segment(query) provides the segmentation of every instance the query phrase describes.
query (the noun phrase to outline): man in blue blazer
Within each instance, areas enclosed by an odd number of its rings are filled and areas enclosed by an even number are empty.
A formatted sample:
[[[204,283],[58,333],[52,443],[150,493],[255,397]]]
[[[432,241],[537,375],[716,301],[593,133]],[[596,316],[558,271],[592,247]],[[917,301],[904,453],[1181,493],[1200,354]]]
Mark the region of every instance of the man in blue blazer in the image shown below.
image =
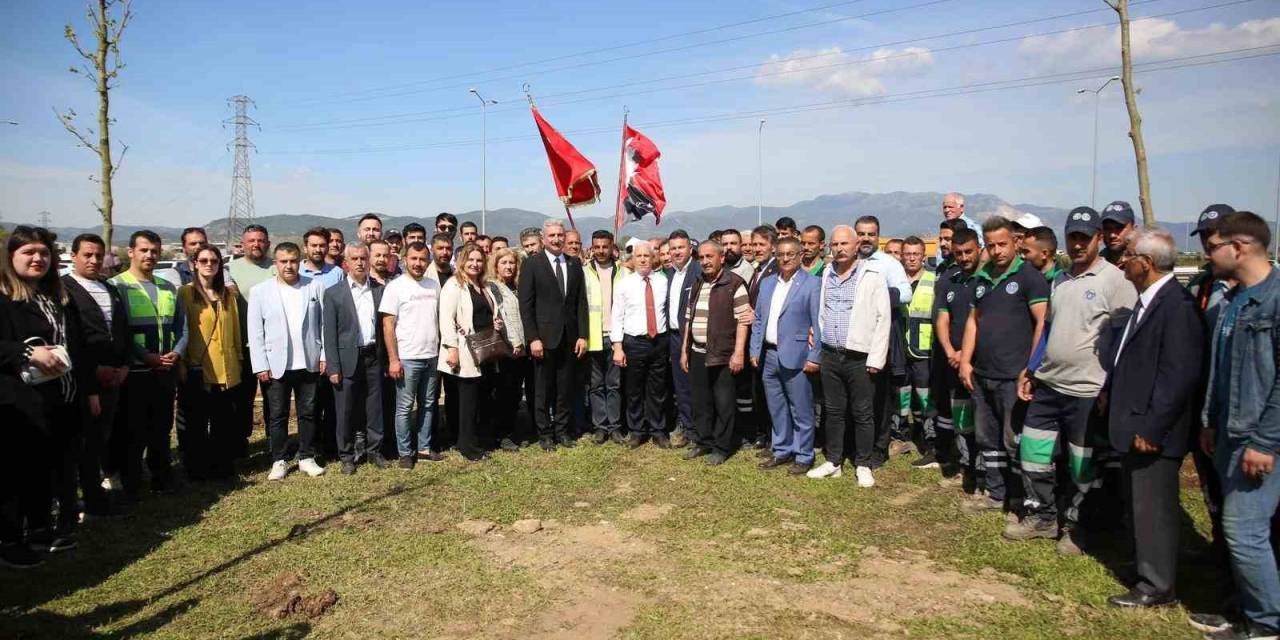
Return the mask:
[[[690,238],[685,230],[678,229],[669,234],[668,243],[671,266],[662,271],[668,282],[667,297],[668,330],[676,332],[677,336],[683,335],[690,289],[701,275],[700,262],[692,256],[694,251]],[[679,339],[668,340],[670,345],[671,378],[674,391],[673,397],[676,416],[676,427],[671,436],[672,445],[678,447],[693,443],[689,436],[694,430],[690,380],[687,373],[679,365],[682,344]]]
[[[775,255],[778,271],[764,278],[759,287],[750,342],[750,353],[753,366],[761,370],[766,401],[772,422],[771,457],[759,465],[763,470],[787,465],[789,475],[804,475],[812,467],[814,459],[814,428],[813,391],[807,375],[818,372],[820,348],[814,337],[819,331],[821,280],[800,269],[801,247],[798,239],[789,237],[779,241]]]
[[[299,469],[314,478],[325,472],[315,459],[315,408],[317,387],[321,374],[323,286],[320,280],[300,276],[300,248],[295,244],[287,242],[277,245],[274,253],[276,277],[256,285],[250,292],[247,325],[251,367],[259,381],[265,384],[268,413],[266,420],[270,452],[273,462],[268,480],[284,480],[288,470],[287,449],[290,394],[296,400],[299,446],[298,451]]]

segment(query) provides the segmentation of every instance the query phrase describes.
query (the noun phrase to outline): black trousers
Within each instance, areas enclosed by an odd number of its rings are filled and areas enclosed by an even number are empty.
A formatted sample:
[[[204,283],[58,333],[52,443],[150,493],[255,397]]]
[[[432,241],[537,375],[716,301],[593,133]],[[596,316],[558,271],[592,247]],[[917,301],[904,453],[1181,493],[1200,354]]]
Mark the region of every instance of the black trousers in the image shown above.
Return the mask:
[[[200,369],[191,369],[179,395],[179,406],[185,415],[186,447],[182,451],[185,468],[189,476],[196,479],[214,476],[228,476],[233,470],[232,465],[240,432],[240,425],[236,423],[235,402],[242,394],[240,385],[248,384],[256,386],[256,379],[250,378],[231,388],[221,388],[209,387],[205,384]]]
[[[317,382],[316,392],[315,415],[317,438],[320,450],[326,458],[332,459],[339,454],[337,430],[337,423],[335,390],[331,384],[327,384],[327,379],[321,377]]]
[[[758,398],[764,398],[760,371],[751,365],[748,357],[742,369],[738,374],[734,374],[735,384],[736,408],[738,413],[736,427],[743,442],[749,444],[761,438],[768,438],[771,430],[767,409],[758,410]]]
[[[492,365],[483,365],[481,377],[470,378],[444,374],[444,379],[453,378],[453,387],[457,396],[458,418],[457,447],[461,455],[470,460],[479,460],[488,448],[491,437],[491,429],[492,381],[496,375]]]
[[[344,462],[354,462],[359,455],[380,454],[384,432],[383,395],[383,367],[376,354],[376,347],[371,346],[359,351],[355,370],[342,377],[336,385],[330,385],[334,398],[337,447],[339,458]],[[364,434],[362,451],[358,446],[359,441],[358,434]]]
[[[236,387],[237,391],[235,397],[234,414],[233,419],[236,425],[239,438],[235,445],[236,449],[236,457],[244,457],[247,453],[248,442],[253,431],[254,423],[254,408],[255,398],[261,388],[263,404],[264,428],[266,423],[269,412],[267,405],[266,383],[260,383],[253,374],[251,361],[247,349],[243,354],[241,363],[242,383]]]
[[[108,449],[120,395],[120,388],[101,388],[98,393],[101,411],[98,417],[90,416],[86,408],[84,415],[84,427],[83,450],[80,457],[79,478],[80,489],[86,512],[97,515],[107,512],[109,500],[101,484],[108,457]]]
[[[1175,594],[1181,506],[1179,500],[1179,471],[1182,459],[1130,451],[1122,456],[1123,474],[1127,497],[1127,508],[1132,526],[1138,578],[1136,588],[1147,595]]]
[[[665,422],[663,410],[667,395],[667,376],[669,364],[668,334],[661,334],[653,338],[647,336],[624,336],[623,351],[626,358],[625,377],[625,391],[629,429],[632,434],[656,436],[665,432]]]
[[[673,408],[675,415],[677,428],[692,429],[694,424],[692,407],[690,383],[688,374],[679,367],[682,343],[680,332],[673,330],[668,334],[669,368],[673,392]]]
[[[575,394],[574,387],[577,360],[573,352],[574,343],[565,337],[555,349],[544,348],[544,358],[534,360],[535,397],[534,420],[540,439],[545,440],[569,439],[568,427],[571,416],[570,403]]]
[[[126,457],[121,468],[122,480],[126,493],[141,492],[142,465],[144,456],[154,485],[163,485],[171,479],[171,466],[170,435],[174,424],[176,375],[171,371],[130,371],[123,390],[125,399],[123,420],[116,424],[125,426]]]
[[[51,511],[52,468],[55,462],[43,453],[46,436],[42,426],[31,421],[24,412],[11,405],[0,406],[0,418],[8,432],[6,446],[25,455],[15,455],[0,467],[0,544],[22,543],[24,528],[47,527]]]
[[[58,516],[53,528],[59,533],[71,533],[76,527],[80,510],[78,494],[80,461],[83,453],[83,434],[84,408],[79,403],[71,404],[52,401],[46,396],[44,408],[49,436],[44,439],[41,455],[47,456],[53,462],[50,475],[45,480],[48,487],[41,499],[43,506],[34,505],[37,509],[29,524],[33,529],[46,527],[52,518],[50,497],[58,503]]]
[[[989,498],[996,501],[1007,502],[1009,508],[1021,507],[1022,484],[1017,477],[1020,472],[1018,439],[1025,419],[1027,404],[1018,398],[1016,380],[984,378],[975,374],[973,378],[974,387],[972,398],[975,420],[976,442]]]
[[[838,465],[844,462],[847,439],[847,422],[851,419],[853,424],[854,454],[853,460],[856,466],[872,466],[876,432],[874,413],[874,396],[876,388],[871,375],[867,370],[867,357],[865,353],[843,350],[839,351],[824,347],[821,354],[821,372],[824,403],[826,446],[825,454],[828,461]]]
[[[532,360],[527,356],[500,361],[497,366],[496,377],[492,392],[493,402],[492,438],[496,440],[509,439],[513,442],[519,442],[524,436],[524,429],[520,428],[518,417],[518,411],[524,381],[532,374]]]
[[[316,430],[315,413],[318,374],[303,369],[287,371],[280,379],[271,379],[266,385],[265,397],[268,407],[267,429],[272,462],[287,460],[289,401],[293,397],[297,417],[299,446],[297,457],[301,459],[313,458],[316,454],[315,441]]]
[[[738,412],[735,377],[727,365],[706,366],[706,355],[692,350],[689,355],[689,376],[693,406],[694,423],[696,428],[695,443],[699,446],[710,448],[717,453],[727,456],[731,454],[735,447],[734,428]]]

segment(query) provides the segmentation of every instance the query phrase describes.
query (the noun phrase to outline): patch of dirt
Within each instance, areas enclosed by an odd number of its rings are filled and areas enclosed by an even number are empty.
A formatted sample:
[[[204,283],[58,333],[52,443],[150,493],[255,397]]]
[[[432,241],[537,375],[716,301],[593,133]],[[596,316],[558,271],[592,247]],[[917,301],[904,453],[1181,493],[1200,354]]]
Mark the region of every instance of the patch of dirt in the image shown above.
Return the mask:
[[[915,485],[906,485],[906,489],[888,500],[889,504],[896,507],[903,507],[912,503],[926,491],[923,488]]]
[[[286,572],[277,575],[250,592],[250,601],[256,611],[260,614],[273,619],[281,620],[296,614],[309,619],[315,619],[327,613],[338,601],[338,595],[333,589],[327,588],[308,594],[303,592],[304,578],[296,572]]]
[[[621,514],[622,518],[641,522],[645,522],[657,520],[669,514],[674,507],[673,504],[666,503],[658,505],[644,503],[630,509]]]
[[[455,527],[459,530],[470,535],[477,536],[488,534],[496,528],[497,524],[493,522],[485,520],[466,520],[456,524]]]

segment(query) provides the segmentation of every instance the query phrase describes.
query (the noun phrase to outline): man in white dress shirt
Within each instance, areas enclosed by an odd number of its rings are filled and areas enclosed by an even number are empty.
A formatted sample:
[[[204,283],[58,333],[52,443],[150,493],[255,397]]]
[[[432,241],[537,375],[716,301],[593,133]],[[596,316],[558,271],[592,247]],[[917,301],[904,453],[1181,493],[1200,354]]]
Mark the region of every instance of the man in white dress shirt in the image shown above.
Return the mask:
[[[667,392],[667,372],[669,365],[667,306],[667,278],[653,269],[657,254],[649,243],[640,243],[633,250],[634,272],[624,276],[614,294],[611,330],[614,362],[624,369],[626,405],[630,433],[628,447],[637,448],[650,438],[658,448],[670,448],[670,442],[664,430],[665,422],[663,411]]]

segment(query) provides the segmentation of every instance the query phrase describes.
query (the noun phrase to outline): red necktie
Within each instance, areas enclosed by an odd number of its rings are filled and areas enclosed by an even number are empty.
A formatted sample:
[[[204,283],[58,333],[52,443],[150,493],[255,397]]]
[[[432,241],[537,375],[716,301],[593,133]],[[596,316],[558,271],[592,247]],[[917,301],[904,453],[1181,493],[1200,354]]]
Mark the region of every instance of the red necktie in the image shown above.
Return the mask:
[[[645,286],[645,301],[646,313],[647,333],[648,337],[653,338],[658,334],[654,295],[649,276],[644,276]]]

